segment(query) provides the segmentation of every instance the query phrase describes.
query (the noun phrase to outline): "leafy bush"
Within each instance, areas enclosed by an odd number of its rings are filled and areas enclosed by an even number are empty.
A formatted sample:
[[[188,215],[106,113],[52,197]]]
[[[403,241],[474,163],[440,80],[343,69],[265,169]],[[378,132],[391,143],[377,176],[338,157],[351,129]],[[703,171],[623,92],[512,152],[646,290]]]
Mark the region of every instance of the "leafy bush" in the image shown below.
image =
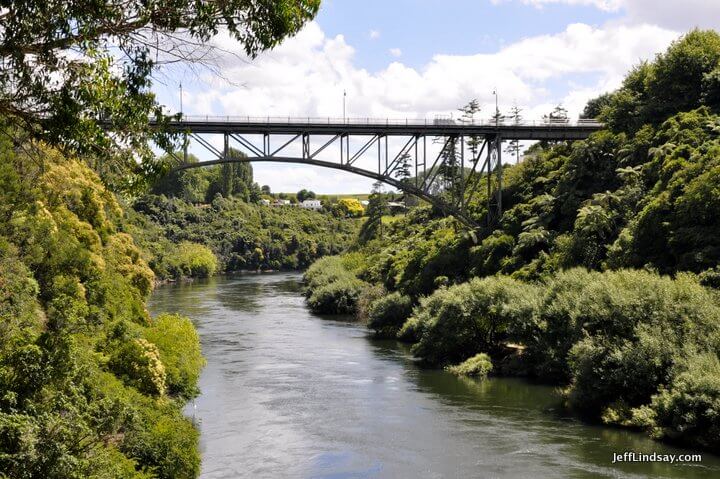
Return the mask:
[[[362,291],[356,303],[355,311],[355,315],[358,321],[366,323],[369,321],[370,308],[375,301],[387,295],[387,292],[382,285],[367,285]]]
[[[701,285],[715,289],[720,289],[720,267],[714,267],[716,268],[711,268],[704,271],[699,275],[699,280]]]
[[[186,400],[196,396],[199,392],[196,385],[205,362],[201,353],[199,337],[190,320],[179,315],[161,314],[151,322],[151,326],[144,331],[144,335],[147,340],[157,346],[160,359],[165,368],[167,389],[169,394],[179,396]]]
[[[479,246],[471,248],[470,253],[473,271],[477,275],[491,275],[500,271],[503,266],[503,261],[512,254],[515,246],[515,239],[510,235],[504,234],[500,231],[495,231],[492,235],[485,238]]]
[[[667,360],[662,359],[668,346],[665,341],[679,349],[684,344],[693,344],[706,349],[717,342],[720,325],[720,311],[710,292],[700,286],[692,276],[680,275],[675,280],[644,271],[623,270],[599,273],[575,269],[560,273],[548,282],[538,313],[538,321],[522,338],[527,345],[527,356],[537,375],[550,380],[567,381],[573,376],[579,392],[585,383],[601,397],[600,390],[611,391],[610,395],[621,397],[626,393],[613,387],[611,375],[591,359],[605,355],[608,370],[623,364],[632,369],[646,362],[639,357],[648,353],[647,364],[657,368],[653,374],[648,370],[638,371],[635,381],[623,380],[620,372],[617,380],[647,399],[652,392],[639,386],[646,381],[640,375],[662,377],[666,374]],[[587,337],[591,337],[574,353],[572,362],[568,362],[569,354],[574,345]],[[586,377],[579,372],[593,372],[601,378]],[[592,393],[582,395],[584,403]],[[586,353],[588,369],[583,368]]]
[[[312,290],[311,294],[307,300],[307,304],[313,312],[325,314],[354,314],[357,301],[363,290],[368,284],[354,277],[343,277]]]
[[[136,458],[140,464],[152,468],[155,477],[159,479],[195,479],[200,473],[200,455],[196,446],[199,439],[199,433],[188,418],[172,410],[171,406],[167,405],[153,408],[144,405],[137,408],[135,417],[128,426],[125,439],[121,445],[121,450],[131,457]]]
[[[657,437],[666,437],[692,446],[705,448],[716,453],[720,451],[720,379],[720,361],[716,353],[704,353],[691,356],[677,366],[677,370],[670,384],[653,397],[649,408],[650,412],[648,423]]]
[[[370,304],[368,315],[369,320],[368,327],[374,330],[378,336],[390,338],[396,337],[398,332],[412,312],[413,307],[411,298],[398,292],[395,292],[379,298]]]
[[[212,251],[208,248],[200,244],[185,242],[181,242],[174,251],[167,255],[164,259],[168,271],[174,278],[179,279],[185,277],[207,277],[211,276],[216,272],[218,265],[217,259]]]
[[[421,300],[408,324],[399,332],[403,336],[411,335],[410,329],[414,329],[420,340],[411,348],[414,354],[432,364],[456,364],[481,352],[490,352],[497,349],[501,341],[506,339],[509,328],[517,323],[527,323],[531,321],[537,307],[538,292],[536,287],[505,277],[494,277],[481,279],[475,278],[466,283],[438,290],[432,295]]]
[[[354,198],[341,198],[333,207],[333,213],[338,216],[343,217],[352,217],[357,218],[362,216],[364,212],[364,208],[358,200]]]
[[[338,280],[344,278],[351,278],[355,276],[345,268],[341,257],[333,256],[328,256],[317,261],[304,273],[303,278],[307,288],[306,292],[308,296],[316,289],[320,287],[325,286]]]
[[[492,371],[493,367],[490,357],[484,353],[480,353],[466,360],[459,365],[447,367],[446,369],[453,374],[463,376],[470,376],[480,378],[485,378]]]
[[[166,390],[166,375],[165,368],[160,359],[158,347],[144,339],[136,339],[124,343],[114,352],[109,361],[108,365],[111,370],[127,384],[135,387],[144,394],[162,396]]]

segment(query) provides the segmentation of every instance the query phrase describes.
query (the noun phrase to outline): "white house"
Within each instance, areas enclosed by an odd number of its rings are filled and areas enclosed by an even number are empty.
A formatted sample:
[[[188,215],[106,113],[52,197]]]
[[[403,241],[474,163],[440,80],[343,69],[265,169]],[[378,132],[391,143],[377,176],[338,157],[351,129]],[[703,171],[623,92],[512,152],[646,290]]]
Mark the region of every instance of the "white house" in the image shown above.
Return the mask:
[[[288,206],[291,204],[290,200],[284,199],[277,199],[271,204],[274,206]]]
[[[305,209],[308,209],[317,211],[322,209],[322,203],[320,200],[314,199],[306,199],[301,203],[301,207]]]
[[[259,204],[265,206],[269,206],[271,202],[267,199],[260,199],[259,202]]]

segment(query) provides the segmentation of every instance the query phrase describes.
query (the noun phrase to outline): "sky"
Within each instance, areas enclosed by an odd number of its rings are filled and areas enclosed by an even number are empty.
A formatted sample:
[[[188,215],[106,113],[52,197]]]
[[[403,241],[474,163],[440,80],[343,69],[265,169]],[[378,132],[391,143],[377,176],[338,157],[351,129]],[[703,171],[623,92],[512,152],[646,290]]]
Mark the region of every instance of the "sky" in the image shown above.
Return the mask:
[[[539,119],[556,105],[563,104],[575,119],[589,99],[619,86],[625,73],[635,65],[667,49],[671,42],[694,27],[720,29],[720,0],[323,0],[317,17],[293,38],[251,60],[244,56],[240,46],[222,33],[212,41],[221,51],[213,71],[182,70],[160,77],[154,87],[160,101],[172,113],[180,110],[180,82],[183,86],[182,109],[186,115],[220,115],[300,117],[342,117],[344,91],[348,118],[433,118],[439,115],[457,115],[457,109],[474,98],[483,106],[478,118],[488,118],[494,111],[496,90],[501,112],[517,104],[526,120]],[[294,192],[306,187],[320,193],[358,193],[370,191],[371,180],[338,170],[298,165],[257,163],[253,165],[257,183],[270,185],[273,191]],[[193,144],[190,150],[202,160],[212,159],[210,153]],[[222,138],[207,138],[219,146]]]

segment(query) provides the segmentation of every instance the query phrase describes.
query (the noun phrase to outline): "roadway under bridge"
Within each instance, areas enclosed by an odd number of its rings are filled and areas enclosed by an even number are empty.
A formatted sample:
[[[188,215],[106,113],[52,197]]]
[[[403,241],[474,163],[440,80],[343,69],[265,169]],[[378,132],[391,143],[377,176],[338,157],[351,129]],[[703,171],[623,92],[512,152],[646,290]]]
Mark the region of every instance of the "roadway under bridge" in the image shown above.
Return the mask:
[[[603,127],[598,121],[557,119],[516,123],[501,120],[463,121],[445,118],[428,120],[301,118],[186,116],[169,123],[168,129],[184,136],[184,153],[182,158],[173,153],[178,163],[176,170],[236,162],[256,162],[261,161],[305,164],[342,170],[380,181],[426,201],[470,227],[480,226],[467,213],[467,206],[479,188],[487,186],[487,221],[489,225],[502,214],[502,200],[503,142],[534,141],[572,141],[584,139]],[[216,159],[197,163],[188,163],[187,147],[191,140],[211,152]],[[207,139],[208,135],[222,135],[222,147]],[[230,157],[230,147],[244,152],[245,157]]]

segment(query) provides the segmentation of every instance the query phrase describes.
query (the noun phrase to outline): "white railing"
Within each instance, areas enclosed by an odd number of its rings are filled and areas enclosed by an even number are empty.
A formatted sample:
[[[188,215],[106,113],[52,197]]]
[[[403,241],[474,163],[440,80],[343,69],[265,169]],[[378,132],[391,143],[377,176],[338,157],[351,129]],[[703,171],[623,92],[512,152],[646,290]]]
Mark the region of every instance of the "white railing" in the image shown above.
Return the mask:
[[[463,125],[492,127],[497,126],[526,126],[565,127],[569,126],[584,127],[601,127],[602,123],[594,119],[545,119],[516,122],[511,119],[502,119],[498,121],[492,118],[488,119],[463,120],[447,118],[423,119],[403,119],[373,118],[369,117],[363,118],[304,117],[242,116],[188,115],[183,115],[181,121],[186,122],[217,122],[254,124],[323,125],[337,125],[341,124],[348,125],[409,126],[441,126],[448,125],[459,126]]]

